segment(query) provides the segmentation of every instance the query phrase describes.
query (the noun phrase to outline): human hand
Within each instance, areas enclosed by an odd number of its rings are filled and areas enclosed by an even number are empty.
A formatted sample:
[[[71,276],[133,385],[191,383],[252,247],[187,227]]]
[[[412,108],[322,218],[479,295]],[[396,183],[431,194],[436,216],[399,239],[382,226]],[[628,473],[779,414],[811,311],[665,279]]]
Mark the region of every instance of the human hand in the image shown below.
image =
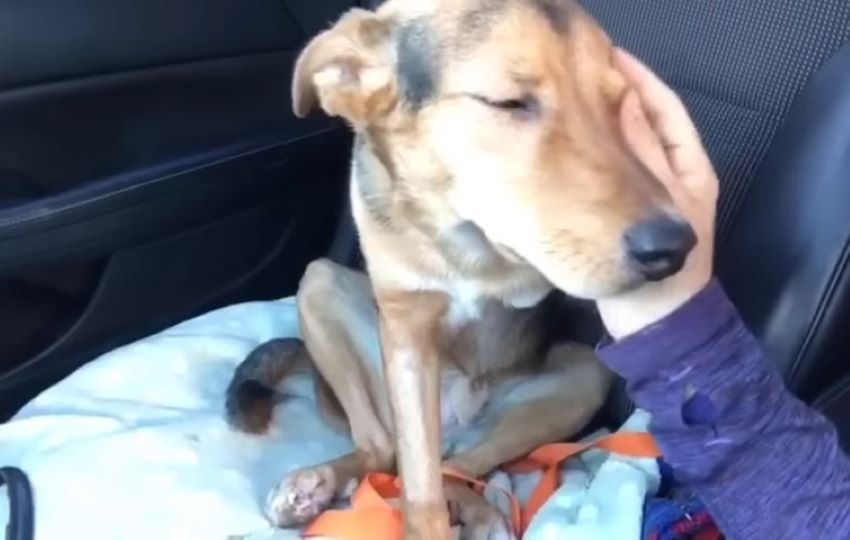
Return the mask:
[[[627,143],[635,154],[664,184],[682,216],[690,222],[698,238],[697,244],[680,272],[660,282],[646,284],[637,289],[597,301],[598,307],[603,321],[611,336],[618,339],[634,333],[656,322],[670,314],[703,289],[711,279],[713,268],[714,233],[718,183],[717,176],[700,140],[697,130],[679,97],[647,67],[634,57],[619,49],[616,53],[616,62],[632,86],[621,106],[621,128]]]

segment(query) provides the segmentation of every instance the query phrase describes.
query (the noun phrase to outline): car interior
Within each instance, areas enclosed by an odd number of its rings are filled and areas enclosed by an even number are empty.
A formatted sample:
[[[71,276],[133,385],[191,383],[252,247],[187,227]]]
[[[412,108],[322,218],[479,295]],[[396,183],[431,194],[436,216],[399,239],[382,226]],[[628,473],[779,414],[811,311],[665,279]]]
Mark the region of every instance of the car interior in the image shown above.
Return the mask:
[[[308,262],[323,255],[350,266],[362,265],[347,204],[347,175],[351,135],[341,122],[319,116],[299,121],[291,112],[289,86],[294,59],[305,42],[351,6],[375,4],[350,0],[171,0],[167,2],[70,0],[0,2],[0,346],[0,421],[10,418],[25,402],[102,353],[212,309],[241,302],[291,296]],[[698,127],[721,180],[717,252],[718,278],[799,399],[817,406],[835,423],[848,449],[850,440],[850,166],[850,3],[843,0],[718,0],[698,2],[583,0],[582,5],[603,24],[617,43],[643,59],[680,93]],[[630,405],[620,389],[611,398],[610,414],[621,419]]]

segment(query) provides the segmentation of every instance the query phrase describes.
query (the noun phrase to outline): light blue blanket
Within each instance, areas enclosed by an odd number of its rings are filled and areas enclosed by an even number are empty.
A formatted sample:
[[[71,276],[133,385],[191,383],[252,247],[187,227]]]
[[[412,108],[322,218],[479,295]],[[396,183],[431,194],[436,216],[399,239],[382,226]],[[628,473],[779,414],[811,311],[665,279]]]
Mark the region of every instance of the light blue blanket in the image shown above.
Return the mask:
[[[27,472],[34,486],[37,540],[84,538],[88,540],[202,540],[298,538],[297,532],[272,529],[263,516],[262,507],[267,492],[291,469],[336,457],[350,450],[350,441],[321,423],[312,398],[312,384],[305,375],[287,380],[287,393],[299,397],[279,406],[272,435],[263,438],[234,433],[224,421],[223,394],[235,367],[253,347],[271,338],[299,335],[294,301],[288,300],[242,304],[212,312],[110,353],[87,365],[28,404],[14,419],[0,427],[0,464],[18,466]],[[658,472],[653,460],[624,460],[596,451],[567,463],[562,490],[543,508],[527,537],[533,540],[550,538],[639,540],[642,499],[656,489]],[[510,485],[522,497],[537,479],[496,475],[492,481]],[[648,419],[640,412],[627,424],[630,430],[645,430]],[[0,490],[0,531],[8,519],[5,496]]]

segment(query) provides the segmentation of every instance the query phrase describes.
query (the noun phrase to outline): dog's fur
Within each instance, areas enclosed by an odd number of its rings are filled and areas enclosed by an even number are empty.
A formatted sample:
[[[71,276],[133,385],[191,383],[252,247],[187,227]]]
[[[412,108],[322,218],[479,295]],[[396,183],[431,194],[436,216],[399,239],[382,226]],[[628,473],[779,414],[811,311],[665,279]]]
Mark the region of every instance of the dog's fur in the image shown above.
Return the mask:
[[[554,341],[549,296],[552,280],[575,297],[596,298],[637,286],[642,278],[624,259],[623,232],[640,220],[673,207],[669,195],[628,150],[620,131],[620,104],[628,85],[612,63],[612,45],[598,25],[571,0],[390,0],[376,12],[354,9],[308,45],[298,61],[293,86],[294,111],[301,117],[317,107],[347,120],[356,132],[350,196],[370,276],[321,260],[309,265],[297,296],[303,341],[275,340],[260,347],[240,366],[228,391],[228,417],[237,428],[259,434],[268,426],[277,397],[273,389],[294,366],[312,364],[318,372],[317,396],[329,418],[349,428],[357,451],[332,462],[296,472],[285,478],[269,501],[269,518],[283,526],[305,523],[370,470],[400,470],[406,489],[405,512],[408,538],[446,538],[444,492],[469,538],[511,538],[504,518],[464,485],[440,483],[438,459],[478,477],[544,443],[566,439],[584,427],[604,401],[610,378],[589,349]],[[478,433],[476,440],[463,440],[464,433]]]

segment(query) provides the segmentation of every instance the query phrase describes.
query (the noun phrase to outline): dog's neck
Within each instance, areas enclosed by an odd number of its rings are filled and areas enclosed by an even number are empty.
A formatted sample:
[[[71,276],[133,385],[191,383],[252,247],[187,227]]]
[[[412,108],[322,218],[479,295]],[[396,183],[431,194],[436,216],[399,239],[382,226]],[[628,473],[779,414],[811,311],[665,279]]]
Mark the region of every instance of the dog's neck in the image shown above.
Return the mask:
[[[356,138],[353,155],[351,190],[353,212],[374,286],[414,290],[429,289],[447,292],[458,309],[474,317],[474,305],[485,299],[499,299],[507,305],[519,307],[534,305],[552,289],[549,283],[535,270],[492,244],[480,228],[458,216],[439,192],[448,182],[446,173],[433,167],[434,160],[425,160],[424,171],[412,171],[410,164],[406,159],[404,170],[393,160],[392,150],[378,138],[360,134]]]

